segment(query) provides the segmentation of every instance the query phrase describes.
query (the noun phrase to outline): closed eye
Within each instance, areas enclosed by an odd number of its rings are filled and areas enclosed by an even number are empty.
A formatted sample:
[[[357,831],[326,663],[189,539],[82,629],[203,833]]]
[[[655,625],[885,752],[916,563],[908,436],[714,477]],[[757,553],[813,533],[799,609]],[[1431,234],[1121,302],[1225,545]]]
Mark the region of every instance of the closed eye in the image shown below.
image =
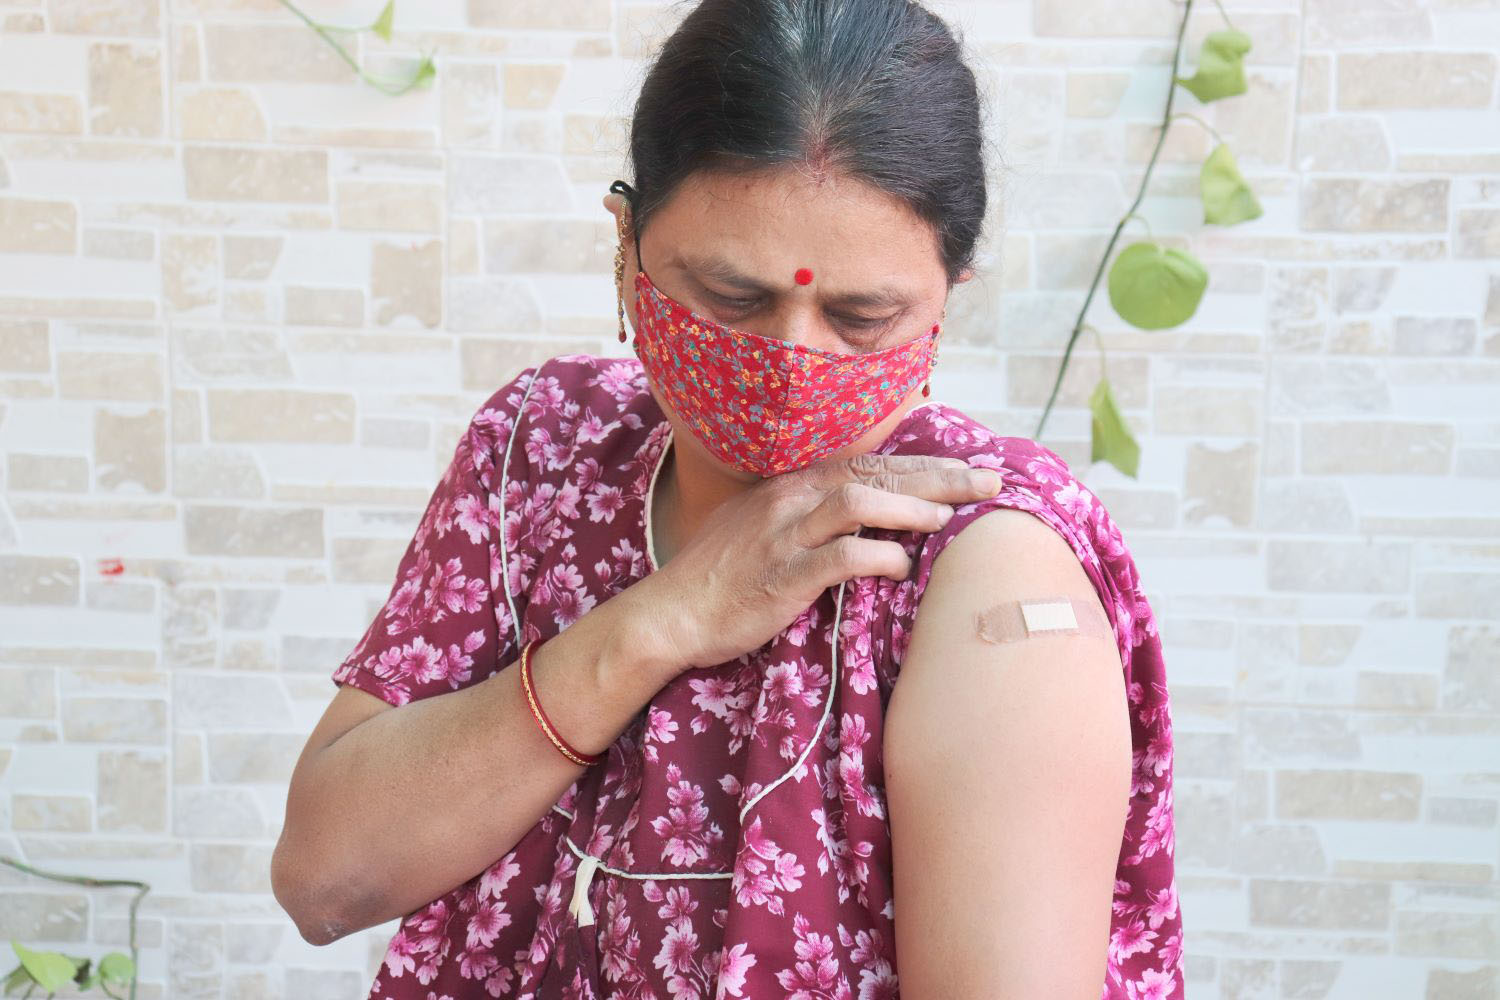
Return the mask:
[[[848,328],[865,331],[876,330],[888,325],[897,316],[877,317],[864,317],[841,314],[834,314],[833,318],[835,322]],[[757,299],[736,299],[712,293],[714,299],[726,309],[737,312],[747,312],[757,304]]]

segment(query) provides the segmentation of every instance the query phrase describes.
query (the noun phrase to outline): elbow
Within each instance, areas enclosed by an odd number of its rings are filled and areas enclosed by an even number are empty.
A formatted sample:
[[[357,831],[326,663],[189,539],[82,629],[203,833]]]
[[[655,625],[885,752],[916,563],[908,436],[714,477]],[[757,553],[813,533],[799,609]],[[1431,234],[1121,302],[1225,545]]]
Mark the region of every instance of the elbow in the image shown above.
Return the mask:
[[[298,863],[298,859],[288,847],[286,834],[284,830],[272,856],[270,877],[273,895],[277,902],[293,921],[303,939],[314,946],[329,945],[355,930],[336,908],[338,894],[328,891],[305,875],[308,865]]]

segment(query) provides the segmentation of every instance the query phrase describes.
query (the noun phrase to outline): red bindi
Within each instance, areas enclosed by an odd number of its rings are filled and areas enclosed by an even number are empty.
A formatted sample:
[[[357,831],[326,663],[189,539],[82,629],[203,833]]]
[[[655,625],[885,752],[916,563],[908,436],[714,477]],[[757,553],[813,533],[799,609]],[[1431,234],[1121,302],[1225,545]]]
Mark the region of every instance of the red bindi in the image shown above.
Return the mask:
[[[813,279],[813,274],[811,270],[805,267],[798,269],[795,273],[794,278],[797,284],[802,285],[809,284]]]

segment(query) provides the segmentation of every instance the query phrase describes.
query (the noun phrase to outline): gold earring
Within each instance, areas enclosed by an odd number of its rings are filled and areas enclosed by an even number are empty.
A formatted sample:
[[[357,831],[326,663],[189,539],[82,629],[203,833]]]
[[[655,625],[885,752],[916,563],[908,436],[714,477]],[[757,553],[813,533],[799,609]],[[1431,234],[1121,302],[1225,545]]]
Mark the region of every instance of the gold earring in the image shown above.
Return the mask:
[[[946,305],[941,315],[938,333],[938,337],[934,344],[933,367],[935,367],[937,359],[937,350],[941,340],[942,330],[942,325],[946,318]],[[922,393],[923,397],[930,397],[930,375],[924,382]]]
[[[623,281],[625,249],[624,245],[625,237],[624,211],[617,219],[617,228],[618,240],[615,261],[615,280],[617,287],[618,319],[619,327],[618,338],[620,343],[624,343],[626,339],[625,324],[625,311],[623,299]]]

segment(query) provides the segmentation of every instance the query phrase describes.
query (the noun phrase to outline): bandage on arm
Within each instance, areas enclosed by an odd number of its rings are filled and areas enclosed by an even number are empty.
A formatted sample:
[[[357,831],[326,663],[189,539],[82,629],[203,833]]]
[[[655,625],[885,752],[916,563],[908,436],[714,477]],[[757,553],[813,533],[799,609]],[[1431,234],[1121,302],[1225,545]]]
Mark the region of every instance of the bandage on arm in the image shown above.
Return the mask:
[[[1005,601],[976,613],[976,635],[982,640],[996,645],[1053,635],[1083,635],[1114,639],[1113,627],[1098,602],[1064,595]]]

